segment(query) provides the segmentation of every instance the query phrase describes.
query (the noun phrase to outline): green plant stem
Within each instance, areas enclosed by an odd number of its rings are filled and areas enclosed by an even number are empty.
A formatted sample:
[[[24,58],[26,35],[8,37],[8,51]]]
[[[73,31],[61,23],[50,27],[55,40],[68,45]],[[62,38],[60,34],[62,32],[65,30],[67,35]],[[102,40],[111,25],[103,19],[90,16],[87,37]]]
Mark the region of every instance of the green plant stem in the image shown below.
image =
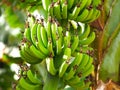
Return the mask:
[[[44,84],[43,90],[58,90],[59,77],[57,76],[53,76],[48,73],[46,80]]]

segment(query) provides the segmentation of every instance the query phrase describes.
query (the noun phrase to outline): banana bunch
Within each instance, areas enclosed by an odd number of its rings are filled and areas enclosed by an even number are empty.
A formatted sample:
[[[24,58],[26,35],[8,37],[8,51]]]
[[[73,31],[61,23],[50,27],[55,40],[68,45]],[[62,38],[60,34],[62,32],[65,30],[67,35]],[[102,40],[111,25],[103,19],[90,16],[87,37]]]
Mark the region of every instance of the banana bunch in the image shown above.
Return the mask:
[[[48,12],[48,16],[49,15],[58,19],[58,20],[65,19],[74,20],[78,22],[82,22],[89,23],[97,19],[100,15],[100,10],[99,10],[96,8],[100,5],[98,4],[101,4],[101,0],[96,0],[98,1],[94,0],[42,0],[42,4],[44,9]]]
[[[83,86],[85,85],[85,81],[83,80],[81,81],[82,78],[84,78],[84,79],[92,73],[94,69],[94,67],[92,63],[93,63],[93,58],[87,54],[85,54],[78,52],[74,55],[76,56],[72,56],[71,54],[71,50],[72,52],[71,48],[67,47],[69,48],[67,48],[64,50],[64,54],[62,56],[61,63],[59,67],[57,68],[55,67],[55,63],[56,64],[54,59],[52,58],[47,58],[46,61],[47,68],[48,72],[52,75],[57,75],[61,78],[63,79],[64,83],[66,83],[66,84],[76,88],[80,86],[79,85]],[[60,63],[59,60],[58,63]],[[80,84],[82,83],[83,85]]]
[[[38,77],[36,73],[34,73],[30,70],[26,71],[24,71],[25,75],[24,73],[25,76],[20,78],[16,87],[16,90],[42,90],[43,84],[43,83],[42,79]]]
[[[23,35],[23,38],[20,49],[20,53],[23,60],[24,60],[28,63],[33,64],[41,63],[44,59],[46,63],[46,68],[48,72],[49,73],[54,76],[56,76],[56,75],[63,80],[65,84],[69,85],[75,88],[80,87],[80,85],[83,87],[87,86],[86,85],[85,79],[91,74],[94,69],[93,62],[93,57],[92,57],[87,53],[82,53],[87,51],[90,47],[88,46],[94,41],[95,37],[95,33],[90,31],[90,26],[87,24],[80,23],[73,20],[69,20],[68,25],[70,27],[66,28],[63,28],[58,21],[51,17],[48,18],[48,21],[45,22],[44,19],[36,19],[32,16],[30,16],[28,17],[27,26]],[[42,88],[43,83],[37,79],[35,79],[35,77],[33,73],[30,70],[26,72],[26,77],[24,77],[20,78],[18,86],[15,88],[18,88],[17,90],[21,90],[19,88],[28,89],[26,88],[31,88],[31,90],[39,89]],[[82,48],[83,52],[81,52],[81,50]],[[93,50],[92,48],[89,50]]]
[[[50,19],[47,23],[41,19],[42,20],[33,20],[33,17],[29,17],[29,19],[28,19],[30,23],[28,23],[28,25],[26,29],[25,30],[23,37],[24,37],[20,48],[20,52],[22,59],[31,64],[34,64],[39,63],[44,59],[50,56],[53,57],[55,55],[59,55],[61,53],[62,49],[62,37],[63,39],[62,33],[63,35],[62,31],[63,31],[62,27],[57,25],[57,24],[54,20]]]

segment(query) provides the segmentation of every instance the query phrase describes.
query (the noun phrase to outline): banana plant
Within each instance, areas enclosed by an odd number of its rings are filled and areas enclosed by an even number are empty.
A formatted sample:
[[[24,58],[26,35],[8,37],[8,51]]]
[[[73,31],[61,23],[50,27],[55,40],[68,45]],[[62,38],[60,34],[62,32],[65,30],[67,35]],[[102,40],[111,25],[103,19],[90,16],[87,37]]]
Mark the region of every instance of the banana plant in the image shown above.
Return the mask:
[[[19,44],[20,58],[20,62],[13,58],[11,62],[15,61],[17,63],[24,64],[21,66],[19,78],[14,89],[19,90],[77,90],[92,90],[96,89],[95,85],[97,85],[99,80],[106,82],[110,80],[116,82],[120,82],[120,62],[119,57],[120,51],[119,46],[120,42],[119,37],[120,39],[120,24],[119,26],[120,18],[120,14],[119,10],[120,6],[119,7],[120,1],[118,0],[103,0],[105,1],[99,0],[29,0],[20,0],[6,1],[6,3],[2,0],[3,5],[1,6],[5,7],[8,5],[13,4],[5,10],[6,19],[10,25],[10,26],[14,27],[18,27],[22,28],[22,38]],[[17,17],[12,22],[12,17]],[[37,11],[38,15],[34,15]],[[16,10],[20,11],[18,14]],[[24,11],[26,13],[21,15]],[[21,16],[25,18],[20,19]],[[11,59],[10,55],[8,58]],[[22,21],[25,20],[25,22]]]

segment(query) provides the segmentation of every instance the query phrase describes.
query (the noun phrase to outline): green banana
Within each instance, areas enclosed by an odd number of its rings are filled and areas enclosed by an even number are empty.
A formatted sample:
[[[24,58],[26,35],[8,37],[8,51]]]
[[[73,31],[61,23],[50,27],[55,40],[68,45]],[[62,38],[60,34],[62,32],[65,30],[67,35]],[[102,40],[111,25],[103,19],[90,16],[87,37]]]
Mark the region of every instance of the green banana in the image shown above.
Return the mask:
[[[46,29],[45,29],[47,34],[48,40],[51,39],[51,17],[50,17],[46,24]]]
[[[67,10],[68,6],[67,1],[65,1],[62,5],[62,9],[61,16],[62,14],[62,19],[67,19],[67,18],[68,10],[67,12],[68,8]]]
[[[48,41],[48,46],[49,56],[52,56],[52,58],[55,54],[53,48],[53,44],[51,40]]]
[[[80,73],[83,69],[84,71],[84,68],[87,64],[89,61],[89,55],[85,54],[83,54],[83,57],[81,62],[78,68],[77,69],[76,73]]]
[[[78,65],[82,62],[83,54],[78,52],[77,53],[74,60],[73,61],[69,67],[70,68],[72,68],[76,66],[80,66]]]
[[[29,90],[27,89],[32,90],[39,90],[40,89],[40,85],[37,85],[33,84],[26,79],[22,77],[21,77],[19,81],[20,86],[26,90]]]
[[[76,55],[74,60],[73,61],[70,65],[68,69],[70,69],[69,72],[65,73],[64,78],[66,80],[68,80],[72,78],[72,76],[73,78],[76,72],[77,68],[79,65],[82,59],[82,54],[78,53],[76,54],[78,55]]]
[[[60,26],[59,25],[57,29],[58,33],[59,36],[57,37],[61,38],[61,42],[63,39],[63,28]]]
[[[80,0],[80,10],[84,9],[86,7],[88,0]]]
[[[70,22],[74,29],[77,29],[78,27],[78,23],[73,20],[70,20]]]
[[[48,16],[49,14],[52,18],[54,15],[53,10],[54,6],[54,2],[52,2],[48,8]]]
[[[17,83],[16,90],[25,90],[18,84]]]
[[[88,9],[84,9],[76,19],[77,22],[84,22],[84,21],[87,17],[89,14],[89,10]]]
[[[91,65],[87,70],[82,72],[82,77],[85,77],[91,74],[94,70],[94,65],[91,64]]]
[[[28,44],[30,43],[25,43],[24,46],[26,52],[33,57],[35,57],[41,59],[45,58],[46,57],[43,53],[38,50],[37,49],[33,44],[31,45]]]
[[[80,77],[78,77],[77,75],[71,78],[71,79],[66,82],[70,85],[71,85],[79,83],[80,79]]]
[[[77,47],[76,51],[82,51],[80,52],[89,54],[89,52],[94,52],[93,48],[88,46],[81,46],[83,47],[79,46],[81,47]]]
[[[35,23],[34,24],[30,30],[31,30],[31,38],[32,42],[36,47],[37,38],[36,40],[37,31],[37,27],[38,25],[39,24]]]
[[[47,57],[46,55],[45,55],[41,52],[33,45],[32,44],[29,48],[33,55],[37,57],[38,58],[43,59]]]
[[[59,55],[62,51],[62,42],[60,36],[56,41],[56,54]]]
[[[66,34],[64,37],[64,48],[69,47],[70,47],[71,41],[71,33],[68,31],[67,30],[65,34]]]
[[[54,5],[53,11],[54,15],[57,19],[61,19],[61,13],[60,4],[60,0],[58,0]]]
[[[29,23],[29,26],[31,29],[36,20],[34,16],[30,14],[28,14],[27,23],[28,25]]]
[[[42,0],[42,4],[44,9],[47,11],[48,11],[48,8],[51,2],[51,0]]]
[[[38,48],[41,52],[47,56],[49,53],[50,52],[46,49],[48,48],[45,48],[45,47],[42,40],[41,35],[41,24],[38,24],[37,31],[37,38],[38,42],[36,43]]]
[[[47,47],[48,41],[47,34],[44,26],[41,26],[40,30],[41,32],[40,31],[41,37],[41,38],[45,47]]]
[[[73,39],[73,43],[72,43],[71,47],[72,53],[71,51],[72,55],[78,46],[79,42],[79,37],[78,36],[74,36]]]
[[[84,71],[88,70],[90,66],[91,66],[93,62],[93,58],[91,56],[90,58],[83,71]]]
[[[90,19],[91,20],[85,21],[88,23],[92,22],[97,19],[100,15],[100,11],[95,8],[92,10],[94,10]]]
[[[60,3],[62,4],[67,0],[60,0]]]
[[[75,0],[68,0],[68,9],[71,9],[73,5]]]
[[[65,60],[62,64],[59,69],[59,77],[61,78],[64,74],[70,64],[71,64],[72,60],[68,59],[70,60]]]
[[[71,64],[72,61],[71,56],[71,48],[67,48],[64,50],[63,61],[63,62],[59,69],[59,77],[62,77],[70,64]]]
[[[56,44],[56,42],[57,34],[56,36],[57,31],[56,33],[57,29],[57,25],[54,21],[51,25],[52,37],[53,46],[57,45]]]
[[[93,7],[97,7],[100,3],[101,5],[101,0],[97,0],[96,2],[96,0],[92,0],[92,3]]]
[[[35,64],[41,62],[41,59],[39,59],[33,56],[32,57],[30,53],[29,55],[27,51],[26,51],[24,46],[21,46],[20,54],[22,59],[31,64]],[[27,50],[28,50],[28,49],[27,48]]]
[[[79,4],[75,6],[72,12],[72,14],[71,12],[68,16],[68,18],[73,20],[76,19],[80,12],[81,8],[81,6]]]
[[[89,11],[89,13],[85,19],[84,22],[86,22],[90,20],[91,19],[94,12],[94,8],[91,8]]]
[[[90,26],[87,24],[85,24],[84,29],[85,30],[83,30],[81,35],[79,35],[79,39],[82,40],[88,37],[88,36],[90,32]]]
[[[95,37],[95,32],[91,32],[93,33],[89,33],[91,34],[85,39],[79,41],[80,45],[88,45],[94,41]]]
[[[81,89],[82,88],[80,87],[85,87],[85,83],[84,80],[79,79],[81,80],[77,83],[72,85],[72,87],[76,88],[76,89],[80,88],[79,90],[84,90],[86,89]]]
[[[55,68],[54,63],[54,59],[51,57],[47,58],[46,59],[46,64],[48,72],[52,75],[56,75],[57,71]]]
[[[66,72],[63,77],[65,80],[68,80],[72,78],[72,76],[73,78],[76,70],[73,68],[72,67],[68,73]]]
[[[27,40],[31,42],[31,39],[30,32],[31,34],[30,29],[29,27],[27,28],[25,28],[24,36]]]
[[[42,81],[39,79],[38,78],[35,73],[34,75],[31,70],[28,70],[27,72],[27,76],[28,78],[32,83],[42,85]]]
[[[87,0],[86,7],[89,7],[92,3],[93,0]]]

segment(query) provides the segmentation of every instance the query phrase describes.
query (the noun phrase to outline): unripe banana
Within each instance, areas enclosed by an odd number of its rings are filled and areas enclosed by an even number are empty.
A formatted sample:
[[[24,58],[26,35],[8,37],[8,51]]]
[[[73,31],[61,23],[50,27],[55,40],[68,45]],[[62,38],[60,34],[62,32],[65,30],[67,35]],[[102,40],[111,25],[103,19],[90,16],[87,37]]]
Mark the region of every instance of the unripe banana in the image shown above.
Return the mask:
[[[92,3],[93,7],[97,7],[100,3],[101,5],[101,0],[97,0],[96,2],[96,0],[92,0]]]
[[[74,84],[75,84],[79,83],[80,79],[80,77],[78,77],[77,75],[75,76],[69,80],[68,79],[67,83],[72,86]]]
[[[54,15],[57,19],[61,19],[61,13],[60,4],[60,0],[58,0],[54,5],[53,11]]]
[[[40,62],[43,61],[39,59],[34,56],[30,56],[32,55],[27,53],[29,52],[26,51],[24,46],[21,46],[20,54],[22,59],[27,62],[31,64],[35,64]],[[27,50],[29,50],[28,48]]]
[[[91,67],[90,65],[89,69],[87,69],[87,70],[82,72],[82,77],[85,77],[91,74],[94,70],[94,67],[91,63]]]
[[[76,21],[80,22],[84,22],[87,17],[89,14],[89,10],[88,9],[84,9],[76,19]]]
[[[86,7],[88,0],[84,0],[80,1],[80,10],[84,9]]]
[[[86,22],[90,20],[91,19],[94,12],[94,8],[90,8],[92,9],[89,9],[89,13],[85,19],[84,22]]]
[[[85,87],[85,83],[84,80],[80,79],[81,80],[77,83],[72,85],[72,87],[79,89],[78,88],[81,90],[85,90],[83,87]],[[81,87],[81,88],[80,89],[80,87]],[[86,86],[86,88],[87,88],[87,87]],[[83,88],[84,89],[82,89],[82,88]]]
[[[78,52],[75,57],[75,58],[69,67],[71,68],[76,66],[80,66],[78,65],[82,62],[83,54]]]
[[[85,21],[88,23],[92,22],[97,19],[100,15],[100,11],[95,8],[92,10],[94,10],[90,19],[91,20]]]
[[[80,45],[88,45],[94,41],[95,37],[95,32],[91,32],[93,33],[89,33],[91,34],[85,39],[79,41]]]
[[[37,39],[36,40],[37,35],[36,37],[37,33],[37,27],[38,25],[39,24],[35,23],[34,24],[30,30],[31,30],[31,39],[33,44],[36,45]]]
[[[64,51],[63,60],[63,62],[59,69],[59,77],[62,77],[70,64],[72,62],[71,57],[71,49],[70,48],[66,48]]]
[[[85,54],[83,54],[83,57],[81,62],[78,68],[77,69],[76,73],[80,73],[83,69],[84,71],[84,68],[87,64],[89,61],[89,55]]]
[[[62,9],[61,16],[62,14],[62,19],[67,19],[68,10],[67,12],[68,8],[68,5],[66,0],[62,5]]]
[[[24,88],[23,88],[18,84],[17,83],[16,90],[24,90]]]
[[[59,55],[61,54],[62,50],[62,42],[60,36],[56,41],[56,54]]]
[[[73,76],[74,78],[74,74],[75,74],[78,67],[82,59],[82,54],[78,53],[76,54],[78,55],[76,55],[74,60],[73,61],[70,65],[68,69],[70,69],[68,73],[65,73],[64,78],[66,80],[68,80],[72,78]]]
[[[35,73],[34,75],[31,70],[28,70],[27,72],[27,76],[28,78],[32,83],[42,85],[42,81],[39,79],[38,78]]]
[[[49,51],[47,49],[44,45],[41,37],[41,24],[38,24],[37,31],[37,38],[38,42],[36,43],[38,48],[41,52],[47,56],[48,54],[49,56]]]
[[[93,0],[88,0],[86,4],[86,7],[89,7],[92,3]]]
[[[84,28],[81,35],[79,37],[80,40],[85,39],[87,38],[90,32],[90,26],[87,24],[85,24]]]
[[[70,22],[74,29],[77,29],[78,27],[78,23],[73,20],[70,20]]]
[[[28,82],[30,81],[24,78],[22,76],[19,81],[20,86],[26,90],[29,90],[27,89],[32,90],[40,90],[40,85],[36,85],[31,83],[32,82]]]
[[[41,26],[40,30],[41,32],[40,31],[41,37],[41,38],[45,47],[47,47],[48,41],[47,34],[44,26]]]
[[[78,46],[79,42],[79,37],[78,36],[74,36],[73,38],[73,42],[71,46],[72,53],[72,55]]]
[[[30,50],[33,54],[35,56],[38,58],[43,59],[47,57],[46,55],[45,55],[41,52],[33,45],[31,45],[29,49],[30,49]]]
[[[46,59],[46,64],[48,72],[52,75],[56,75],[57,70],[55,68],[54,63],[54,59],[51,57],[47,58]]]
[[[30,32],[31,34],[30,29],[29,27],[27,28],[25,28],[24,36],[27,40],[31,42],[31,39]]]
[[[56,33],[57,29],[57,25],[54,21],[51,26],[52,36],[52,40],[54,47],[56,45],[56,41],[57,35],[56,36],[57,31]]]
[[[75,0],[68,0],[68,9],[71,9],[73,5]]]
[[[29,26],[31,29],[36,20],[34,16],[30,14],[28,14],[27,23],[28,25],[29,23]]]
[[[48,40],[51,39],[51,35],[52,37],[51,32],[52,34],[51,29],[51,17],[50,17],[46,24],[46,29],[45,29],[47,34]]]
[[[52,56],[52,58],[55,54],[53,48],[53,44],[51,40],[48,41],[48,46],[49,56]]]
[[[54,12],[53,10],[54,6],[54,2],[52,2],[48,8],[48,16],[49,14],[52,18],[54,15],[53,11]]]
[[[42,4],[44,9],[47,11],[49,6],[51,2],[51,0],[42,0]]]
[[[78,15],[80,12],[81,8],[80,4],[79,4],[75,6],[71,14],[69,14],[68,18],[72,20],[76,19]]]
[[[92,64],[93,62],[93,58],[91,56],[88,62],[84,68],[84,71],[87,71]]]
[[[66,35],[64,37],[64,48],[69,47],[70,47],[71,41],[71,35],[70,31],[66,31]]]

